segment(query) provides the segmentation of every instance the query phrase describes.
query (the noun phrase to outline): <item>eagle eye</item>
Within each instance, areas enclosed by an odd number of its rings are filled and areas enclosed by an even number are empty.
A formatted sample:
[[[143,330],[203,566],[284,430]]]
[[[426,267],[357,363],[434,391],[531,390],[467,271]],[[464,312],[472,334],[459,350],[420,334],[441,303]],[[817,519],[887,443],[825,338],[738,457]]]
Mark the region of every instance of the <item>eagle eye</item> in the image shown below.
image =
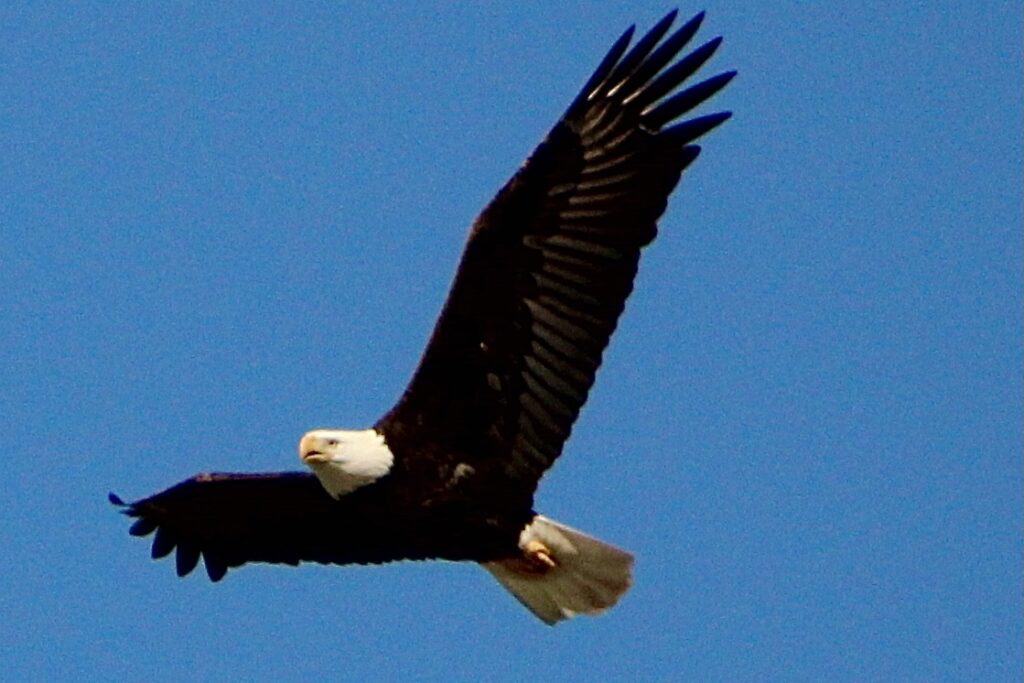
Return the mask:
[[[327,445],[331,447],[336,447],[339,443],[340,442],[336,439],[331,439],[327,440]]]

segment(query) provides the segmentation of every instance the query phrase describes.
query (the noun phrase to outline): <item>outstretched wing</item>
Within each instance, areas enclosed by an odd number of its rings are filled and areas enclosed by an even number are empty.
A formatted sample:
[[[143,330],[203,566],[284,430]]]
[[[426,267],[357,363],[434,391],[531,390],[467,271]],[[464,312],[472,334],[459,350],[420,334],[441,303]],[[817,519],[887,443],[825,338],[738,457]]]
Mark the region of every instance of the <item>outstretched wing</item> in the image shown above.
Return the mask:
[[[358,492],[339,502],[330,497],[313,474],[298,472],[258,474],[200,474],[146,499],[127,504],[111,493],[110,502],[123,508],[125,514],[136,519],[129,532],[137,537],[155,533],[151,551],[154,559],[165,557],[177,548],[176,567],[179,577],[192,571],[202,556],[210,580],[219,581],[229,569],[252,561],[293,565],[303,561],[338,564],[387,562],[402,559],[426,559],[422,554],[380,525],[387,519],[371,491]]]
[[[656,224],[681,173],[701,151],[692,142],[731,116],[726,112],[678,120],[727,84],[736,72],[721,73],[672,95],[713,53],[721,41],[717,37],[675,62],[678,53],[695,34],[704,16],[698,15],[662,41],[674,19],[673,11],[627,52],[633,32],[632,26],[615,44],[552,132],[474,223],[451,291],[418,369],[400,402],[376,424],[392,446],[413,445],[435,457],[452,452],[463,462],[501,462],[505,473],[531,492],[542,473],[557,458],[593,382],[601,357],[632,288],[641,249],[656,236]]]

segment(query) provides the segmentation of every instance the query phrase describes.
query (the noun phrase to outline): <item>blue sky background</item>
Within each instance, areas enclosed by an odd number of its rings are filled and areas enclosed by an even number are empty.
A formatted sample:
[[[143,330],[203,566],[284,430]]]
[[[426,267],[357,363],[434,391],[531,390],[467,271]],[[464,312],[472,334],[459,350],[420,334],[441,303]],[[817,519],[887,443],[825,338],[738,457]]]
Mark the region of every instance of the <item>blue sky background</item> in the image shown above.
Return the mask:
[[[198,472],[297,469],[296,439],[312,426],[366,426],[393,403],[410,375],[448,288],[471,219],[546,133],[620,31],[634,21],[646,29],[671,6],[658,2],[379,5],[375,3],[2,3],[0,21],[0,431],[5,483],[0,488],[0,678],[290,679],[392,677],[530,680],[809,680],[922,679],[1017,680],[1022,667],[1022,13],[1020,3],[757,3],[711,1],[702,38],[727,37],[706,75],[736,67],[740,75],[715,101],[737,115],[705,141],[705,152],[677,190],[573,440],[538,492],[538,509],[637,553],[636,587],[611,614],[546,629],[474,565],[402,564],[381,568],[247,567],[214,586],[201,573],[179,581],[170,561],[155,563],[104,499],[108,490],[139,498]]]

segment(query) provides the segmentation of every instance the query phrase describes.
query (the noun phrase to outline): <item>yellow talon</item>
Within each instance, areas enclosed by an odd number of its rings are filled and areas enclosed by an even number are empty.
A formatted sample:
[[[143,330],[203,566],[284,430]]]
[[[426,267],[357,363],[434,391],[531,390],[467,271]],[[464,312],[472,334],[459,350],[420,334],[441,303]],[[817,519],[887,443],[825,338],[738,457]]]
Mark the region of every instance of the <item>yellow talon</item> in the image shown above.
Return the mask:
[[[555,568],[557,565],[550,555],[550,551],[544,544],[539,541],[534,539],[529,541],[524,548],[524,552],[527,558],[542,570]]]

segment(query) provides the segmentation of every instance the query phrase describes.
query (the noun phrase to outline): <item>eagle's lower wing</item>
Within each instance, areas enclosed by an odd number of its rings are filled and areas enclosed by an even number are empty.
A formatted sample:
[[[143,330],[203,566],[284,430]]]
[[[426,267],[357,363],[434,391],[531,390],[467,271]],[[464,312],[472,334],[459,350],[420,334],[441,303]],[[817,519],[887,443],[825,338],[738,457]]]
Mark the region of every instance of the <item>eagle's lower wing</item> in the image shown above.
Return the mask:
[[[719,74],[673,95],[673,91],[711,56],[721,40],[716,38],[675,62],[676,55],[695,33],[703,17],[699,15],[662,41],[674,17],[672,12],[626,53],[633,28],[618,40],[569,109],[522,168],[475,221],[447,302],[416,373],[400,402],[376,425],[394,448],[423,441],[407,451],[504,461],[507,474],[532,489],[543,472],[557,458],[592,384],[604,350],[633,285],[641,248],[655,238],[657,221],[684,168],[696,158],[700,149],[691,143],[729,117],[727,112],[676,121],[723,87],[736,72]]]
[[[125,514],[136,519],[130,530],[131,535],[145,536],[155,532],[152,548],[153,559],[162,558],[176,549],[177,574],[182,577],[192,571],[202,556],[210,580],[219,581],[228,569],[250,562],[276,563],[294,565],[304,561],[339,564],[384,562],[401,559],[420,559],[406,554],[396,539],[375,526],[374,520],[382,518],[374,503],[372,491],[352,496],[342,503],[331,498],[312,474],[297,472],[260,474],[202,474],[184,481],[156,495],[128,504],[111,493],[110,501],[122,507]]]

